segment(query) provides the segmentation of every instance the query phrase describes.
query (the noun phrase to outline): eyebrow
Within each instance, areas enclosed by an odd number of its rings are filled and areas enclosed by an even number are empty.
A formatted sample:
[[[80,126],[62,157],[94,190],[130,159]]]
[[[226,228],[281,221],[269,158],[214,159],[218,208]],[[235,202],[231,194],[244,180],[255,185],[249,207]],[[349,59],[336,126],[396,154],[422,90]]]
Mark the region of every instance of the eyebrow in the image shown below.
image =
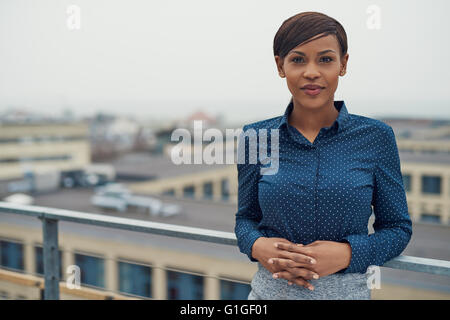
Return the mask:
[[[333,50],[329,49],[322,51],[317,54],[320,55],[330,52],[332,52],[337,53]],[[302,56],[306,56],[305,53],[304,53],[300,51],[292,51],[292,53],[296,53]]]

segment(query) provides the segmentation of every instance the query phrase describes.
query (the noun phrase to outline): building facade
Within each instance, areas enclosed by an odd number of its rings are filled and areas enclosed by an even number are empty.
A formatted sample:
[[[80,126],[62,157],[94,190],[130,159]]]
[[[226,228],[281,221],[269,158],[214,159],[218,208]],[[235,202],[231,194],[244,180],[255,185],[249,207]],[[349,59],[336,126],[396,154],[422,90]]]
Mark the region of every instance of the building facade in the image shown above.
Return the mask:
[[[81,123],[47,123],[25,124],[11,124],[5,123],[0,125],[0,180],[7,180],[22,179],[28,174],[37,174],[55,170],[62,171],[78,170],[83,168],[91,162],[90,157],[90,146],[88,136],[88,125]]]

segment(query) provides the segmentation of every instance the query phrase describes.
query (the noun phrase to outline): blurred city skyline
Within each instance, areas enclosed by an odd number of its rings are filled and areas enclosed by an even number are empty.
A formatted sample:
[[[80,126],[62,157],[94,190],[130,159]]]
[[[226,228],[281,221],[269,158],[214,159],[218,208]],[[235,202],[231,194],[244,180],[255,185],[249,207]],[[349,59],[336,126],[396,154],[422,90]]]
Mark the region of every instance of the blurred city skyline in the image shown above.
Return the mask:
[[[271,1],[200,1],[161,3],[141,1],[39,1],[20,0],[0,2],[0,113],[12,108],[43,112],[52,114],[70,110],[78,116],[92,115],[97,112],[134,115],[159,119],[179,119],[200,110],[214,116],[221,115],[228,122],[237,123],[263,119],[283,114],[291,96],[284,80],[278,77],[272,51],[273,37],[284,20],[301,11],[318,11],[329,15],[342,23],[347,33],[349,48],[349,61],[346,75],[341,77],[334,100],[344,100],[350,113],[373,117],[406,116],[416,118],[450,118],[450,81],[445,71],[450,69],[450,61],[444,58],[450,46],[446,33],[450,23],[444,15],[450,7],[447,1],[434,1],[432,6],[423,1],[326,1],[313,5],[290,1],[279,3]],[[71,4],[80,8],[80,30],[70,30],[67,24],[70,14],[66,11]],[[371,29],[366,25],[373,13],[366,10],[374,4],[379,10],[379,29]]]

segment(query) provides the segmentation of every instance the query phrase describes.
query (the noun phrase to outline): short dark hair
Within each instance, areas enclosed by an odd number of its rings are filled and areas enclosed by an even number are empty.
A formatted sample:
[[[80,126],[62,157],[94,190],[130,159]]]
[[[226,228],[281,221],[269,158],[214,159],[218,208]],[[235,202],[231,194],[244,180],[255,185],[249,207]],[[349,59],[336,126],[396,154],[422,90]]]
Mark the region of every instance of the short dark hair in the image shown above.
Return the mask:
[[[274,55],[278,55],[282,59],[294,48],[315,36],[324,33],[323,37],[331,34],[335,35],[340,46],[341,52],[340,51],[341,58],[346,54],[348,49],[346,32],[342,26],[337,20],[322,13],[316,12],[302,12],[291,17],[284,21],[278,30],[274,38],[273,49]],[[322,36],[316,38],[321,38]]]

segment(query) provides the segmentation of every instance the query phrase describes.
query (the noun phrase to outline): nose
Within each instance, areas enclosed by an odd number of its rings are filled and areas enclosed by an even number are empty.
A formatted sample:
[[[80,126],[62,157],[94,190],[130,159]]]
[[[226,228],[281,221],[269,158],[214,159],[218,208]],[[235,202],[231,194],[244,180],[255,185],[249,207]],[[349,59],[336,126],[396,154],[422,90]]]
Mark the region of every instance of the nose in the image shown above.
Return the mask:
[[[320,74],[317,67],[313,64],[315,63],[308,63],[304,72],[304,77],[310,79],[312,79],[320,77]]]

